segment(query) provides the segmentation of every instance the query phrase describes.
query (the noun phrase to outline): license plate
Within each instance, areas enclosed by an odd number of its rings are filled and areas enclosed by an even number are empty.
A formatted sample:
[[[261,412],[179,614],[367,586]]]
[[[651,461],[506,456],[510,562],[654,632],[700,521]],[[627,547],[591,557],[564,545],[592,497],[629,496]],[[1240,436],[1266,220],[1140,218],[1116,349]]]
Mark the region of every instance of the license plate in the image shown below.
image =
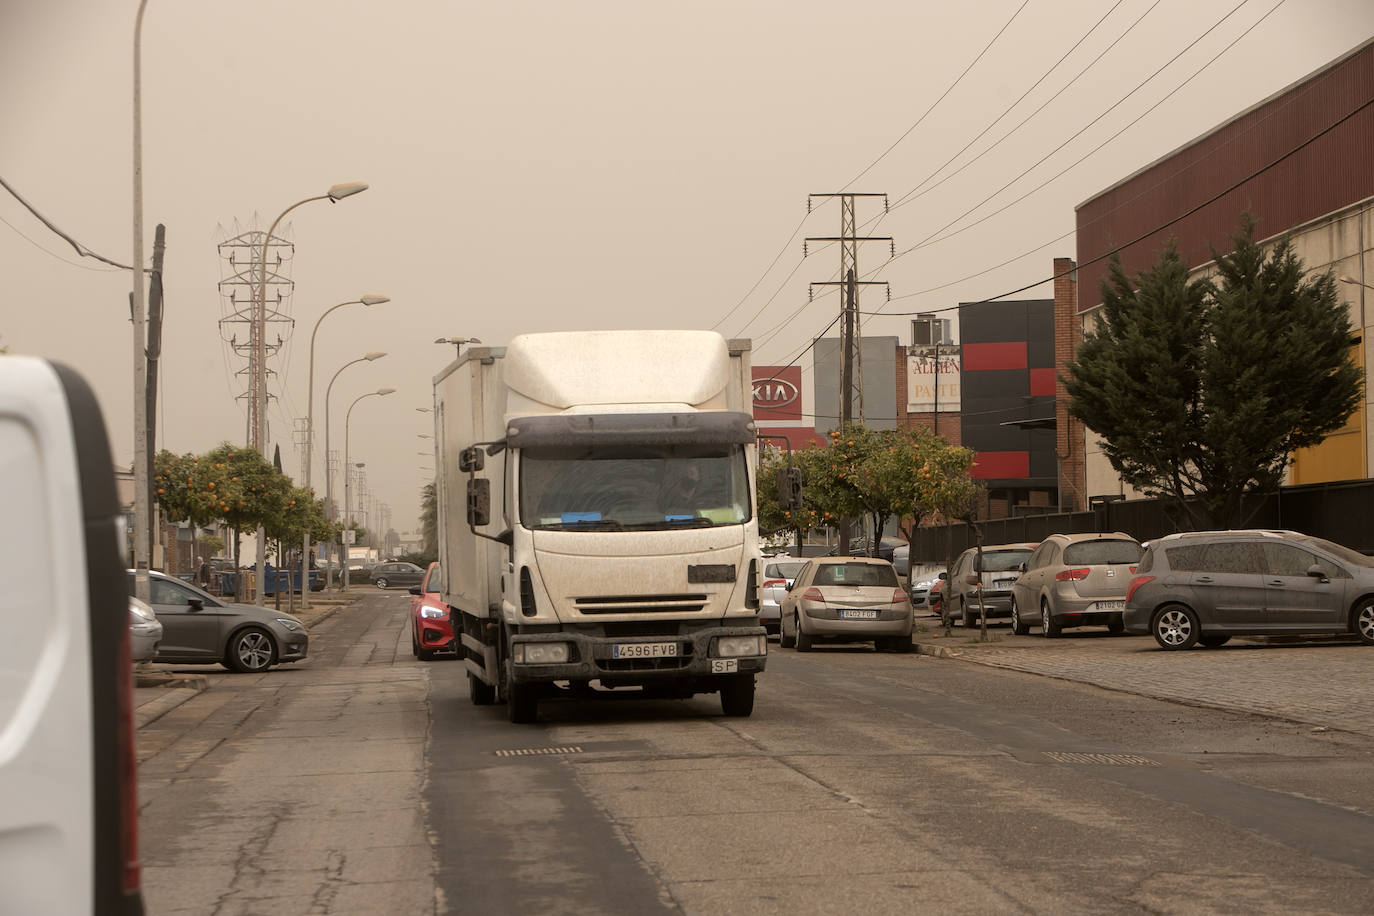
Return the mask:
[[[839,611],[841,619],[856,619],[871,620],[878,619],[879,613],[877,610],[865,609],[848,609]]]
[[[1125,603],[1124,600],[1107,600],[1096,602],[1096,608],[1100,611],[1113,611],[1124,610]]]
[[[711,659],[711,673],[715,674],[728,673],[734,673],[738,671],[738,659],[732,658],[728,659]]]
[[[612,658],[617,659],[650,658],[675,657],[679,655],[679,645],[673,641],[665,643],[646,643],[612,644]]]

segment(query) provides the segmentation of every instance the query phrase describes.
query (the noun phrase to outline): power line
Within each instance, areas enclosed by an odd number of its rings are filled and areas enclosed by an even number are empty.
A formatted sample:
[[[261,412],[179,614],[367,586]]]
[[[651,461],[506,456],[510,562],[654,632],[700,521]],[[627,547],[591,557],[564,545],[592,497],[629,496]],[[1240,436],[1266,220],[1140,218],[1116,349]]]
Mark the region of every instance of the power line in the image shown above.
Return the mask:
[[[900,136],[872,162],[842,186],[841,191],[847,189],[866,174],[890,153],[926,119],[986,54],[1001,36],[1011,25],[1031,0],[1024,0],[1021,4],[996,34],[931,106]]]

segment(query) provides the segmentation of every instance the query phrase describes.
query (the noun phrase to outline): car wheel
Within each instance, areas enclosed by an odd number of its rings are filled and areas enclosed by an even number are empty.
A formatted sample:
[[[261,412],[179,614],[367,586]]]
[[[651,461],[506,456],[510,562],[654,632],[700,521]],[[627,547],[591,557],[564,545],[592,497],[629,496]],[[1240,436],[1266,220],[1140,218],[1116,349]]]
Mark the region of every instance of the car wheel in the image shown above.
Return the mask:
[[[491,705],[495,700],[496,691],[494,686],[486,683],[469,671],[467,675],[468,680],[470,702],[474,705]]]
[[[813,640],[811,636],[803,632],[798,615],[794,615],[795,635],[795,649],[799,652],[804,652],[811,651],[813,644]]]
[[[1107,628],[1112,635],[1122,635],[1125,631],[1124,621],[1119,615],[1115,615],[1108,619]]]
[[[1220,647],[1230,641],[1231,637],[1228,635],[1205,635],[1199,637],[1198,642],[1205,648],[1211,649]]]
[[[1200,626],[1195,611],[1179,603],[1164,606],[1155,616],[1151,628],[1155,639],[1161,648],[1168,650],[1178,650],[1191,648],[1198,642]]]
[[[779,634],[779,648],[790,648],[794,647],[796,641],[795,636],[790,636],[787,634],[781,616],[779,622],[780,627]]]
[[[380,589],[384,589],[388,587],[388,580],[384,577],[380,577],[375,580],[375,585]]]
[[[977,618],[969,608],[966,600],[962,606],[962,625],[966,628],[971,628],[977,626]]]
[[[730,677],[720,690],[720,696],[723,715],[732,717],[747,717],[751,715],[755,697],[755,676],[751,673]]]
[[[1062,631],[1062,627],[1055,619],[1051,613],[1048,602],[1042,599],[1041,606],[1041,624],[1043,637],[1050,638],[1058,637]]]
[[[1352,625],[1357,635],[1364,644],[1374,645],[1374,601],[1366,601],[1357,606],[1352,615]]]
[[[229,667],[238,673],[259,673],[267,670],[275,663],[277,655],[275,644],[270,634],[259,627],[248,627],[233,634],[229,642],[226,656]]]
[[[1014,635],[1028,635],[1030,628],[1029,623],[1021,618],[1015,597],[1013,596],[1010,602],[1011,622],[1011,628]]]

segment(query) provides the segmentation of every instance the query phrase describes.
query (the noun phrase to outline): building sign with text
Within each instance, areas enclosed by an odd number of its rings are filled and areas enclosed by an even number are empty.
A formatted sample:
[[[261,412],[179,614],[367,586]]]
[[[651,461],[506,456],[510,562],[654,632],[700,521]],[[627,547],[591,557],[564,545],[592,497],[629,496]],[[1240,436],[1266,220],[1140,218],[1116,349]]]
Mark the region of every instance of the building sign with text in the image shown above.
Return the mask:
[[[801,390],[802,372],[800,366],[793,365],[784,367],[752,366],[753,391],[752,402],[754,419],[766,421],[786,421],[799,422],[802,417],[802,401]]]
[[[961,408],[960,375],[961,363],[956,346],[942,347],[937,359],[935,348],[912,348],[915,352],[909,353],[907,361],[907,412],[913,414],[938,412],[943,413],[959,412]]]

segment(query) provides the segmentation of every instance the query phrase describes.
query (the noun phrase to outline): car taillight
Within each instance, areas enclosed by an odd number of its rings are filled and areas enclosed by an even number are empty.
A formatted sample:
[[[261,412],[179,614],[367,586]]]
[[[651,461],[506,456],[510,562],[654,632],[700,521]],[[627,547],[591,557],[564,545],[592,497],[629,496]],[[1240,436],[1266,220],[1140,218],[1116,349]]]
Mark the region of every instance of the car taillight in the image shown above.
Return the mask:
[[[785,585],[785,579],[768,579],[763,582],[763,587],[766,588],[779,585]]]
[[[1129,584],[1125,597],[1126,602],[1130,601],[1135,591],[1140,587],[1152,581],[1156,578],[1148,575],[1143,575],[1134,577]]]
[[[1090,573],[1089,568],[1076,568],[1063,570],[1057,573],[1055,577],[1057,581],[1070,581],[1083,579],[1087,578]]]
[[[813,587],[808,589],[802,594],[802,599],[805,600],[824,603],[824,597],[818,588]]]
[[[891,601],[894,604],[905,603],[908,599],[907,593],[901,589],[895,589]]]

